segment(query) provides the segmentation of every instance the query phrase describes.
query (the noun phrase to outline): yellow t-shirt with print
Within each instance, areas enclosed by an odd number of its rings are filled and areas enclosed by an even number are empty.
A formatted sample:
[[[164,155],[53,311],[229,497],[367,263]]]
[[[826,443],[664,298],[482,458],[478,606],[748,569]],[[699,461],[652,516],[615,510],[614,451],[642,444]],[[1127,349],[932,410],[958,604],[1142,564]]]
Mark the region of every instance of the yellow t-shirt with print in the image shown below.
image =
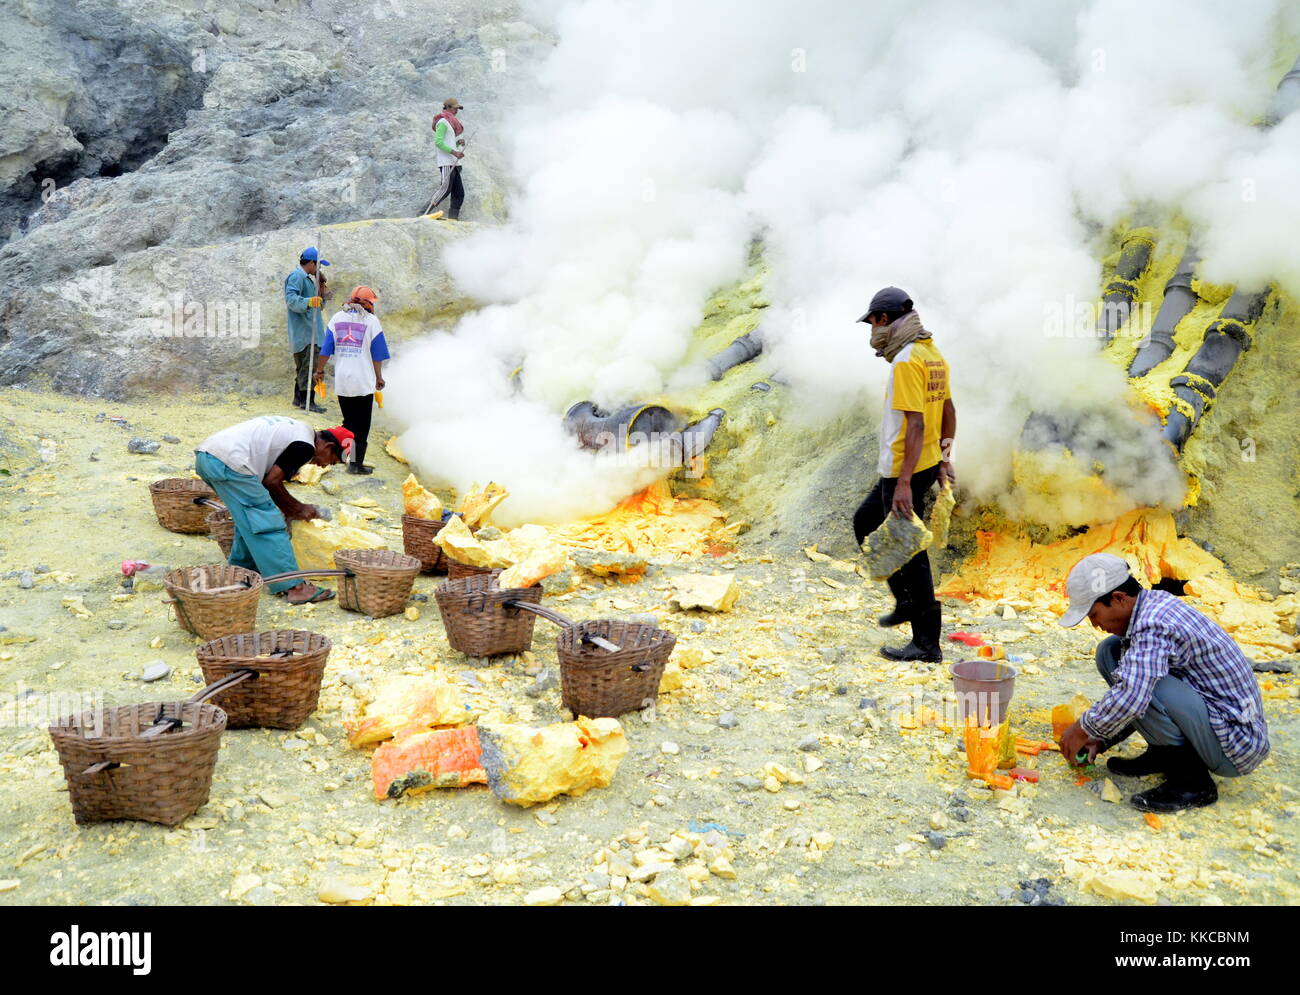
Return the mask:
[[[900,474],[904,458],[906,426],[905,412],[913,411],[922,413],[924,424],[923,447],[913,472],[918,472],[935,466],[942,458],[941,445],[942,416],[945,403],[950,397],[948,366],[932,339],[916,339],[899,352],[892,362],[890,375],[885,394],[878,471],[883,477],[896,477]]]

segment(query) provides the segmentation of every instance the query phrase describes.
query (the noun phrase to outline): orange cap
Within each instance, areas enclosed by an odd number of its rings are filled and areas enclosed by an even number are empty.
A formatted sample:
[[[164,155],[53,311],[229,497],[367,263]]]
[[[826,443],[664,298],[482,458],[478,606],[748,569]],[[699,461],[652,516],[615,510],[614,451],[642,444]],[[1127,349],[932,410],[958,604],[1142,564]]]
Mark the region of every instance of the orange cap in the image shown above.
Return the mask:
[[[370,287],[362,285],[353,289],[350,298],[350,302],[355,302],[360,303],[369,310],[373,311],[378,299],[376,294]]]

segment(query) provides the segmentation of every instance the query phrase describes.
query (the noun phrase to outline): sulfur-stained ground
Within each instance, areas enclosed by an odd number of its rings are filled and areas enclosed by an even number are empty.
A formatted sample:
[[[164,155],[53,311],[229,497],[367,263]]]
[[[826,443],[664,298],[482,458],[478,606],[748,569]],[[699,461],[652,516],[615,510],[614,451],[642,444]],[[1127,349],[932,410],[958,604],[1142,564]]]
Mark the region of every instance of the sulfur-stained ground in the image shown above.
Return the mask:
[[[179,828],[128,822],[75,827],[57,758],[44,730],[51,699],[102,698],[106,705],[187,697],[199,686],[193,639],[176,627],[157,591],[124,595],[118,565],[127,557],[178,566],[217,560],[211,539],[168,534],[154,520],[145,485],[156,478],[187,473],[193,445],[214,429],[278,407],[259,401],[109,403],[10,390],[0,427],[0,642],[0,903],[316,903],[322,883],[346,881],[369,903],[517,903],[539,888],[556,887],[571,901],[649,903],[635,883],[616,893],[592,869],[598,856],[613,847],[627,859],[676,833],[702,837],[714,823],[710,853],[729,847],[735,878],[705,874],[694,895],[726,904],[903,903],[1009,904],[1028,898],[1095,904],[1118,883],[1149,899],[1176,904],[1296,903],[1300,898],[1300,771],[1295,758],[1300,708],[1295,675],[1262,675],[1274,753],[1255,775],[1220,783],[1221,803],[1149,826],[1128,804],[1106,802],[1051,753],[1039,756],[1037,789],[995,794],[967,779],[957,735],[938,728],[902,729],[898,719],[921,705],[941,710],[950,681],[943,667],[889,665],[874,652],[891,634],[875,626],[884,590],[833,563],[768,551],[754,538],[733,555],[697,562],[656,564],[639,585],[610,585],[593,577],[554,604],[576,619],[650,611],[704,662],[681,673],[682,687],[663,696],[653,716],[624,718],[630,749],[611,787],[527,811],[498,802],[484,786],[380,802],[372,799],[367,755],[348,747],[341,725],[367,683],[386,674],[439,672],[461,683],[468,700],[540,724],[565,718],[555,688],[530,697],[531,669],[556,665],[551,635],[540,622],[533,661],[509,658],[483,666],[449,651],[431,595],[439,579],[423,575],[415,585],[420,617],[368,621],[330,604],[299,609],[265,597],[260,627],[313,629],[334,640],[319,711],[300,731],[231,730],[225,734],[209,803]],[[1095,699],[1102,688],[1090,661],[1095,633],[1059,630],[1052,618],[1020,611],[1015,617],[948,604],[945,629],[976,630],[1020,658],[1015,717],[1021,735],[1049,739],[1048,709],[1080,691]],[[733,613],[674,613],[667,601],[670,578],[687,571],[734,572],[743,593]],[[374,478],[328,474],[338,494],[304,488],[318,504],[372,496],[386,513],[385,527],[399,527],[401,467],[373,446]],[[180,437],[151,457],[127,454],[128,438]],[[170,678],[144,685],[140,670],[157,659],[172,666]],[[771,792],[764,783],[773,763],[794,776]],[[1151,783],[1116,778],[1124,796]]]

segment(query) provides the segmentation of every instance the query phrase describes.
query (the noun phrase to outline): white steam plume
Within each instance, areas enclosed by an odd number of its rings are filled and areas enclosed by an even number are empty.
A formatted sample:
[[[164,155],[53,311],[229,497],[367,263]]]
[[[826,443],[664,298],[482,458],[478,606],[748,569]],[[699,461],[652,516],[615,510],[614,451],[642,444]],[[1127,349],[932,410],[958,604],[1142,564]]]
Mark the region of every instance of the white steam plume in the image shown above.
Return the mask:
[[[423,474],[458,487],[494,478],[511,489],[505,520],[551,520],[601,511],[654,475],[578,451],[559,427],[564,408],[582,398],[607,406],[658,397],[674,378],[709,294],[743,272],[749,238],[760,232],[770,269],[764,335],[806,418],[824,420],[879,392],[885,372],[855,321],[876,289],[889,283],[907,288],[953,367],[962,483],[988,498],[1007,487],[1013,450],[1029,412],[1120,411],[1125,391],[1123,372],[1101,357],[1096,339],[1050,337],[1046,315],[1098,296],[1098,234],[1140,209],[1185,214],[1197,228],[1207,277],[1300,289],[1300,262],[1289,238],[1300,220],[1300,114],[1267,131],[1254,126],[1273,95],[1282,40],[1300,38],[1300,15],[1281,0],[1241,2],[1069,2],[709,3],[598,1],[542,5],[536,13],[558,39],[529,102],[517,108],[509,128],[516,196],[507,226],[475,234],[448,252],[448,264],[463,291],[488,305],[393,363],[391,410],[407,425],[402,444]],[[1177,500],[1165,450],[1150,425],[1122,422],[1105,444],[1108,458],[1129,469],[1163,461],[1134,501]],[[522,364],[522,390],[509,376]]]

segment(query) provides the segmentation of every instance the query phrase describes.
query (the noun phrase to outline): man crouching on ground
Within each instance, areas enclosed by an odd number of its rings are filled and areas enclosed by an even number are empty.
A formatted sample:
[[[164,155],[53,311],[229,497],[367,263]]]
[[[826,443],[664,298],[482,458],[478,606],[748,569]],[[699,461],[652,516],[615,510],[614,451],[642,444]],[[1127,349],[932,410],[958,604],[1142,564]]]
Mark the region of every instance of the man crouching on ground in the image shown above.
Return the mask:
[[[1163,773],[1165,782],[1130,798],[1139,810],[1166,813],[1213,804],[1219,796],[1211,774],[1228,777],[1247,775],[1265,759],[1270,747],[1260,691],[1250,662],[1223,628],[1169,592],[1142,589],[1122,558],[1108,554],[1093,554],[1082,559],[1071,571],[1066,582],[1070,606],[1060,623],[1069,628],[1085,619],[1110,634],[1096,648],[1096,666],[1111,688],[1062,735],[1060,748],[1070,765],[1077,765],[1077,755],[1086,749],[1089,760],[1122,741],[1136,729],[1150,746],[1136,758],[1109,758],[1106,767],[1117,775],[1137,777]]]

